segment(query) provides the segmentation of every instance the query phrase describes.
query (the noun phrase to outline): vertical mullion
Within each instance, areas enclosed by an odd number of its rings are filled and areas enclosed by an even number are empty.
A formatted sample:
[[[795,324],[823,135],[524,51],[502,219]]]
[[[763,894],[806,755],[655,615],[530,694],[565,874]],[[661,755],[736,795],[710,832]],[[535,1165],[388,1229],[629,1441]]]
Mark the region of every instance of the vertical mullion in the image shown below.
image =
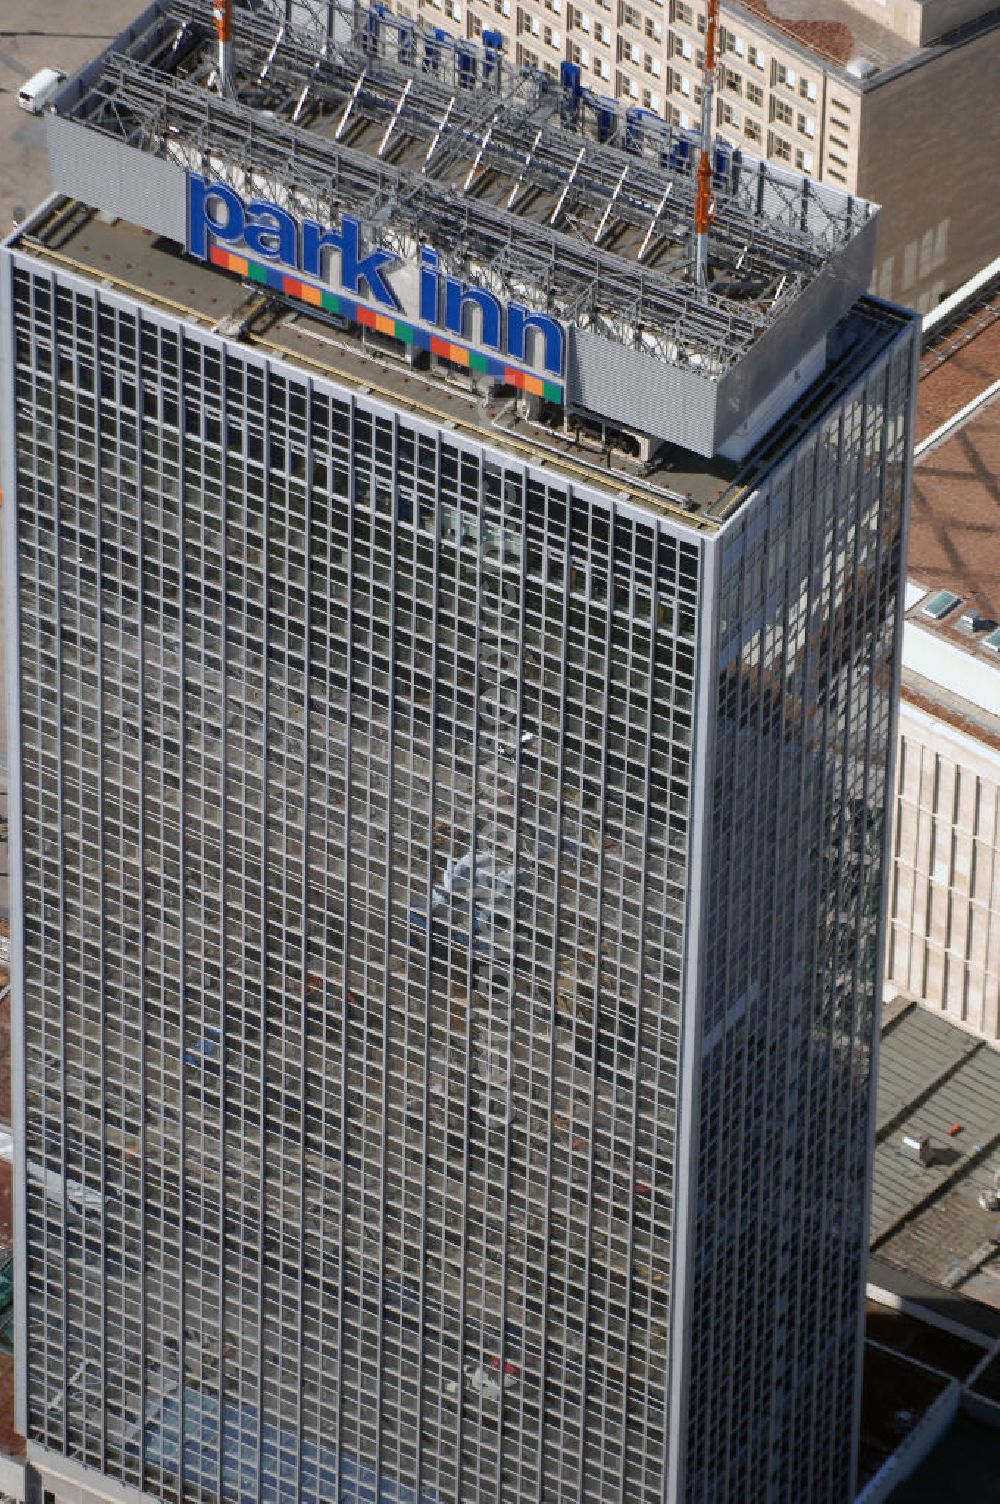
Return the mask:
[[[64,776],[64,681],[61,657],[63,629],[61,481],[57,434],[56,327],[55,323],[56,285],[48,279],[49,313],[51,412],[50,440],[52,451],[53,539],[55,562],[55,648],[59,666],[57,670],[57,789],[59,872],[58,880],[60,1011],[59,1048],[60,1124],[59,1130],[62,1228],[62,1333],[64,1346],[61,1413],[64,1451],[68,1453],[70,1446],[68,1429],[69,1317],[68,1285],[69,1265],[65,1241],[68,1218],[67,1178],[66,1065],[66,972],[65,939],[66,931],[65,876],[66,860]],[[95,392],[100,435],[100,375],[99,371]],[[43,1142],[42,1171],[47,1176],[47,1144]],[[33,297],[41,278],[32,278]]]
[[[465,1401],[465,1346],[467,1311],[467,1283],[466,1274],[469,1237],[470,1169],[467,1143],[462,1186],[462,1220],[459,1243],[459,1287],[458,1330],[459,1348],[456,1381],[456,1488],[461,1498],[464,1461],[462,1414]],[[474,692],[470,715],[473,731],[472,740],[470,822],[471,838],[470,847],[474,853],[479,807],[479,748],[481,676],[479,672],[482,612],[477,609],[473,629]],[[466,1009],[463,1109],[463,1121],[468,1125],[471,1113],[472,1049],[472,1012],[474,952],[470,927],[465,969]],[[483,584],[484,534],[487,523],[487,506],[481,468],[480,473],[480,493],[476,526],[476,562],[477,604],[483,600]],[[461,530],[461,508],[459,504],[459,526]],[[435,617],[435,638],[438,629]]]
[[[510,903],[507,1008],[506,1107],[504,1170],[501,1219],[503,1231],[501,1250],[499,1340],[497,1451],[496,1500],[501,1504],[503,1491],[504,1433],[504,1412],[503,1401],[507,1344],[507,1304],[510,1233],[509,1213],[513,1139],[514,1053],[514,1007],[516,988],[516,943],[520,861],[521,822],[520,781],[524,691],[525,557],[523,526],[527,508],[528,473],[526,467],[520,475],[520,518],[514,523],[522,541],[518,576],[517,682],[514,746],[514,804],[512,858],[513,879]],[[507,506],[508,490],[503,486],[500,499],[498,621],[499,634],[503,633],[504,570],[509,523]],[[496,869],[494,865],[494,884],[491,947],[491,958],[496,952]],[[498,678],[502,666],[498,654]],[[523,1385],[523,1353],[520,1378]],[[470,958],[472,948],[470,930]]]
[[[226,628],[226,603],[228,579],[228,536],[225,493],[225,469],[220,446],[219,505],[221,516],[219,607],[220,696],[218,713],[220,718],[219,895],[219,1040],[218,1173],[219,1195],[218,1354],[218,1487],[220,1499],[223,1493],[225,1449],[226,1286],[228,1197],[226,1179],[226,1114],[229,1079],[228,1061],[229,1035],[227,1015],[228,986],[227,929],[227,843],[229,810],[228,789],[228,719],[229,685],[228,636]],[[225,348],[223,344],[219,349],[219,393],[221,434],[226,433],[224,424],[227,368]],[[205,420],[205,387],[211,347],[204,345],[201,350],[202,374],[202,424]]]
[[[598,1086],[602,951],[604,924],[604,877],[608,811],[607,782],[610,710],[613,675],[613,631],[615,600],[615,556],[616,512],[613,502],[607,512],[608,539],[606,613],[604,640],[605,667],[600,752],[602,787],[599,822],[594,951],[594,990],[591,1008],[592,1044],[590,1082],[591,1122],[585,1192],[587,1239],[582,1285],[583,1299],[583,1377],[577,1463],[581,1491],[587,1450],[587,1419],[589,1403],[588,1352],[591,1322],[591,1277],[594,1241],[594,1189],[596,1106]],[[583,639],[583,670],[581,690],[581,723],[586,737],[587,675],[592,620],[593,516],[591,511],[586,565],[587,601]],[[608,1254],[614,1218],[614,1165],[617,1090],[613,1087],[609,1152],[608,1231]],[[604,1394],[607,1399],[610,1280],[606,1280],[604,1331]],[[577,860],[577,945],[579,950],[580,922],[580,856]],[[598,1453],[602,1452],[604,1416],[598,1416]],[[584,769],[581,765],[579,795],[582,812]],[[575,1044],[578,1022],[575,1012],[572,1031]],[[623,806],[627,784],[627,769],[623,777]],[[570,1147],[569,1189],[573,1185]],[[566,1276],[568,1286],[569,1249],[567,1245]],[[570,1124],[571,1144],[573,1135],[572,1114]]]
[[[312,637],[311,628],[312,486],[313,460],[312,430],[313,410],[313,382],[307,381],[304,386],[305,426],[304,574],[303,713],[302,738],[303,794],[301,883],[302,929],[300,960],[301,976],[299,1022],[299,1242],[297,1315],[296,1463],[296,1486],[298,1497],[302,1497],[302,1467],[304,1348],[306,1253],[306,1115],[308,1026],[307,1003],[308,990],[310,766]]]
[[[636,965],[637,980],[634,1055],[634,1085],[631,1134],[633,1156],[629,1208],[630,1246],[634,1248],[633,1215],[636,1172],[635,1156],[640,1124],[640,1103],[643,1062],[642,1038],[646,931],[645,916],[649,851],[651,796],[653,701],[655,683],[656,627],[658,604],[658,527],[654,523],[651,537],[650,624],[647,666],[646,729],[644,756],[644,805],[642,821],[642,858],[639,873],[637,956]],[[620,1498],[626,1498],[629,1425],[629,1382],[632,1320],[631,1307],[635,1260],[630,1256],[626,1273],[624,1302],[625,1322],[621,1465],[619,1475]],[[651,1300],[653,1275],[652,1262],[657,1183],[658,1135],[654,1121],[650,1149],[649,1198],[649,1245],[643,1251]],[[650,1355],[647,1346],[644,1388],[644,1433],[648,1426],[650,1371]],[[635,555],[640,530],[636,524],[633,535],[633,588],[638,577]],[[621,891],[624,906],[624,873]],[[627,725],[633,724],[629,715]]]
[[[548,1272],[551,1261],[551,1211],[553,1168],[553,1110],[556,1067],[556,1020],[559,978],[559,955],[563,798],[565,778],[565,738],[568,667],[567,641],[570,586],[571,498],[568,487],[563,499],[564,514],[562,578],[562,609],[559,643],[562,667],[560,677],[556,810],[554,815],[553,852],[552,966],[548,1085],[546,1116],[544,1246],[542,1275],[546,1298],[542,1299],[539,1329],[539,1373],[538,1504],[545,1504],[545,1419],[547,1412],[548,1324]],[[550,490],[543,501],[543,549],[547,552],[550,540],[551,496]],[[549,586],[546,578],[542,592],[542,651],[543,661],[549,639],[546,607]],[[565,1418],[565,1389],[562,1385],[561,1420]],[[562,1342],[563,1367],[566,1368],[566,1344]],[[567,1212],[567,1248],[569,1233],[569,1217]]]
[[[416,1382],[417,1389],[415,1410],[416,1428],[414,1487],[419,1497],[422,1486],[423,1400],[424,1365],[422,1359],[426,1344],[427,1148],[430,1105],[430,1031],[432,980],[433,926],[432,920],[434,815],[436,792],[436,747],[438,716],[438,661],[441,554],[441,491],[443,434],[437,433],[435,448],[433,576],[431,612],[433,627],[431,650],[431,696],[428,737],[427,849],[429,853],[425,895],[427,919],[424,952],[425,967],[422,1054],[423,1067],[420,1196],[421,1207],[420,1222],[422,1253],[419,1283],[419,1342]],[[473,832],[473,859],[476,845]],[[472,941],[470,924],[470,949]]]
[[[347,573],[344,633],[346,672],[345,701],[344,812],[343,977],[339,1002],[341,1022],[341,1070],[340,1091],[341,1113],[341,1156],[340,1173],[341,1197],[337,1275],[337,1309],[338,1329],[336,1418],[334,1431],[339,1489],[343,1481],[343,1399],[345,1331],[344,1296],[347,1230],[348,1108],[347,1086],[349,1038],[347,998],[350,986],[351,792],[353,767],[352,737],[354,603],[354,548],[356,493],[356,401],[352,398],[349,403],[347,455],[348,461],[346,548]],[[361,1305],[359,1300],[359,1341],[360,1345]]]
[[[260,932],[262,936],[260,990],[260,1052],[258,1086],[259,1143],[258,1148],[259,1219],[258,1240],[257,1342],[255,1467],[257,1504],[262,1504],[264,1497],[263,1467],[264,1353],[266,1271],[266,1247],[268,1224],[267,1197],[267,1134],[266,1111],[267,1089],[269,918],[269,862],[270,708],[269,622],[270,618],[270,537],[271,497],[269,461],[271,384],[269,370],[264,366],[257,368],[247,367],[247,377],[253,369],[261,382],[262,457],[261,464],[262,506],[261,510],[263,601],[261,632],[262,695],[260,824],[261,866]]]
[[[97,817],[99,949],[97,985],[98,1012],[100,1133],[100,1157],[103,1189],[107,1172],[107,1066],[104,1004],[106,972],[105,939],[105,873],[104,687],[103,576],[103,510],[101,501],[102,477],[101,449],[98,437],[94,447],[95,478],[96,588],[97,766]],[[100,1362],[102,1421],[100,1429],[100,1466],[106,1471],[108,1461],[107,1416],[107,1332],[108,1280],[101,1279]],[[95,402],[99,402],[100,344],[97,298],[91,303],[93,324],[94,390]],[[102,1253],[107,1254],[107,1201],[102,1197],[101,1222]],[[77,429],[79,433],[79,403],[77,394]]]
[[[386,739],[386,812],[384,953],[383,958],[381,1131],[380,1135],[378,1284],[380,1317],[376,1333],[376,1371],[374,1471],[378,1490],[382,1474],[384,1387],[385,1288],[388,1120],[389,1102],[389,1073],[388,1057],[391,1022],[390,989],[391,985],[394,795],[395,749],[396,623],[398,530],[399,415],[394,413],[392,421],[392,439],[389,530],[390,554],[389,618],[386,624],[388,651],[388,679]],[[375,607],[373,590],[372,605],[372,642],[375,638]],[[367,1023],[369,998],[365,997],[365,1017]],[[373,515],[373,549],[376,540]]]
[[[178,1010],[179,1028],[178,1137],[182,1147],[187,1141],[185,1042],[187,1029],[187,881],[187,727],[186,704],[187,680],[186,644],[187,626],[186,599],[186,545],[185,508],[187,468],[185,451],[178,421],[177,454],[178,476],[178,500],[179,686],[179,806],[178,810],[179,960]],[[178,1229],[179,1233],[178,1266],[178,1462],[178,1497],[184,1499],[185,1487],[186,1356],[187,1246],[185,1219],[187,1203],[187,1160],[183,1151],[179,1157]],[[183,335],[179,327],[176,334],[178,369],[177,411],[180,418]],[[163,358],[163,329],[157,326],[157,363]]]

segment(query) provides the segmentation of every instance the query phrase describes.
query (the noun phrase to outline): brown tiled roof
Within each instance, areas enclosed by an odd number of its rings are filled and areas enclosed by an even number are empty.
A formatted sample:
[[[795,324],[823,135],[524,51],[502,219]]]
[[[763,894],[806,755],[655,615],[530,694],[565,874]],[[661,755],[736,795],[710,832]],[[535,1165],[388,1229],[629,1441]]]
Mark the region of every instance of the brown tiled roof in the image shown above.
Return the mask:
[[[962,320],[939,335],[932,335],[928,340],[922,367],[927,371],[920,379],[918,391],[916,437],[918,443],[939,427],[1000,376],[1000,291],[984,306],[976,307]],[[957,348],[940,363],[935,363],[952,347]]]
[[[929,587],[950,589],[984,617],[1000,621],[1000,398],[991,401],[951,436],[919,457],[914,468],[911,523],[907,574]],[[981,347],[976,359],[982,363],[975,390],[981,390],[1000,376],[1000,344],[991,366]],[[970,351],[982,346],[979,339]]]
[[[745,8],[806,45],[818,54],[842,66],[853,57],[855,52],[854,37],[850,27],[843,22],[825,19],[797,19],[782,17],[771,10],[765,0],[742,0]]]

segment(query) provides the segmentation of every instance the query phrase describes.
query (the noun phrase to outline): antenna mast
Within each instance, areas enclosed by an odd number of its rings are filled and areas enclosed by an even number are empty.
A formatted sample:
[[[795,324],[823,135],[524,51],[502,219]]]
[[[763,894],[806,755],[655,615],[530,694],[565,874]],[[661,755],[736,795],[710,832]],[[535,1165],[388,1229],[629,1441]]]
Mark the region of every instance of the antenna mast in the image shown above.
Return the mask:
[[[218,37],[218,85],[220,94],[231,97],[234,93],[232,0],[213,0],[213,15]]]
[[[712,155],[714,83],[719,12],[719,0],[707,0],[707,20],[704,59],[701,134],[701,150],[698,170],[695,209],[695,280],[698,287],[706,288],[708,279],[708,231],[710,221],[714,214],[714,197],[712,191]]]

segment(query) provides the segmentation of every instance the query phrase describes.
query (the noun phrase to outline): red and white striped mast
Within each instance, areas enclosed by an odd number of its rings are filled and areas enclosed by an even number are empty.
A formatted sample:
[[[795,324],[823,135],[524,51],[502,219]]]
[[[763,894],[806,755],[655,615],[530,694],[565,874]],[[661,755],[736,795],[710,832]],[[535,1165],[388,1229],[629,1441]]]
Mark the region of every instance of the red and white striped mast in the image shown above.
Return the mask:
[[[218,85],[220,94],[231,97],[234,91],[233,46],[233,29],[232,0],[213,0],[213,14],[218,40]]]
[[[702,92],[701,149],[698,169],[695,208],[695,282],[698,287],[708,287],[708,231],[715,207],[712,185],[712,165],[714,85],[719,14],[719,0],[707,0],[707,15]]]

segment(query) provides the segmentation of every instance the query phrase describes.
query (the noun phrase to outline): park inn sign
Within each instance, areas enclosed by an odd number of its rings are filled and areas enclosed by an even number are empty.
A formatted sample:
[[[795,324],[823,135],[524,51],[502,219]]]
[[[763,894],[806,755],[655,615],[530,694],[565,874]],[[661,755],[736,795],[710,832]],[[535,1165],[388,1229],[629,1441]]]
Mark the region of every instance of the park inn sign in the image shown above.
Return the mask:
[[[247,201],[227,185],[189,171],[187,203],[187,253],[303,301],[552,401],[563,402],[566,336],[561,322],[515,301],[504,302],[490,291],[440,271],[438,251],[422,245],[416,265],[391,251],[362,245],[360,221],[345,214],[336,228],[296,216],[272,201],[256,198]]]

